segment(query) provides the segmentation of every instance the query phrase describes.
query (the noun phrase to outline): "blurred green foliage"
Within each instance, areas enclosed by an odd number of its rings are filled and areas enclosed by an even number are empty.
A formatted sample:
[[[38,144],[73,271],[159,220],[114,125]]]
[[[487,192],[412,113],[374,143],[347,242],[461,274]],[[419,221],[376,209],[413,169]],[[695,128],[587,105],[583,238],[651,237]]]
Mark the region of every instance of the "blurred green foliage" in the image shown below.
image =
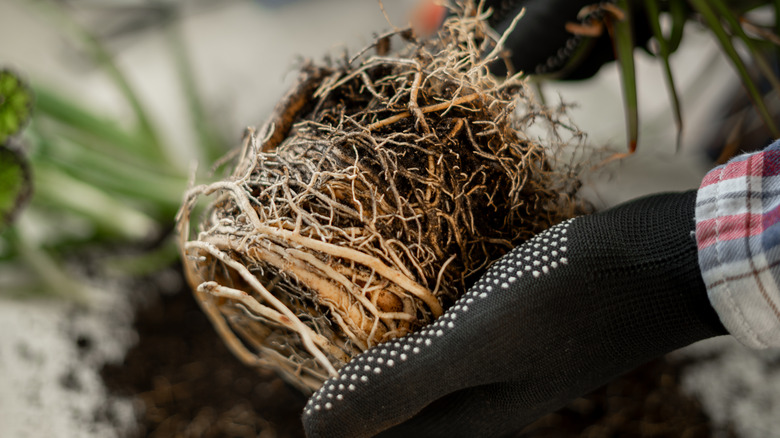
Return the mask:
[[[30,120],[33,99],[32,94],[27,86],[13,73],[10,70],[4,69],[0,71],[0,144],[4,144],[8,138],[17,134],[26,124]]]
[[[122,120],[107,117],[61,91],[36,83],[29,87],[16,75],[7,70],[0,71],[0,170],[0,271],[14,272],[20,281],[8,286],[0,274],[0,291],[17,296],[44,293],[79,299],[85,297],[79,290],[87,287],[63,264],[66,260],[107,245],[118,249],[98,259],[99,266],[90,269],[107,269],[123,275],[142,275],[160,270],[176,262],[177,254],[172,233],[176,213],[191,177],[189,164],[177,157],[173,146],[162,141],[154,122],[134,88],[101,39],[79,24],[60,3],[48,1],[25,4],[37,15],[62,32],[66,43],[79,50],[109,79],[130,111]],[[161,10],[162,24],[176,76],[181,84],[192,131],[197,139],[195,155],[204,163],[211,163],[223,154],[228,141],[221,137],[198,93],[198,89],[176,19],[175,4]],[[35,113],[29,121],[35,95]]]

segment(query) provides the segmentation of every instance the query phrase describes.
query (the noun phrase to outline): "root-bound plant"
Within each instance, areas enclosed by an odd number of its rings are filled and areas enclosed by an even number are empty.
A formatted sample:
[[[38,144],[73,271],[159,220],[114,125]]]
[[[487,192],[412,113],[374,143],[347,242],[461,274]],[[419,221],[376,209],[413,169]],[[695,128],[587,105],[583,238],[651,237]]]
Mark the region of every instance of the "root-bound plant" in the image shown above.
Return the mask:
[[[307,392],[315,389],[353,356],[377,344],[406,335],[433,321],[498,258],[535,234],[579,212],[584,206],[574,197],[579,186],[578,167],[570,152],[582,142],[582,134],[568,124],[564,111],[540,105],[521,76],[495,79],[485,66],[501,54],[501,37],[493,34],[486,24],[487,13],[467,1],[445,24],[436,37],[420,42],[404,31],[391,32],[354,57],[320,65],[308,63],[302,67],[298,84],[280,101],[268,123],[260,131],[248,130],[241,148],[234,151],[232,171],[221,181],[190,189],[179,214],[179,233],[187,277],[202,307],[231,350],[248,365],[275,368],[291,383]],[[211,198],[193,225],[194,210],[206,195]],[[403,45],[394,51],[387,47],[390,41]],[[544,131],[544,145],[535,137]]]

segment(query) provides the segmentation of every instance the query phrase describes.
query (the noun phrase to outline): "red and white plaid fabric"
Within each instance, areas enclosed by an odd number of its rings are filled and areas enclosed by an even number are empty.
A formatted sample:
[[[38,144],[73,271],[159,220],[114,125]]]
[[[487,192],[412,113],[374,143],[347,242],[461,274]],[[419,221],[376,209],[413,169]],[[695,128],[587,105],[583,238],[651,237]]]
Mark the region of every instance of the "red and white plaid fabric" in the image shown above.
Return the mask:
[[[710,300],[727,329],[744,344],[753,348],[769,348],[780,347],[780,140],[760,152],[740,156],[712,170],[705,176],[697,195],[696,214],[696,236],[699,252],[699,262]]]

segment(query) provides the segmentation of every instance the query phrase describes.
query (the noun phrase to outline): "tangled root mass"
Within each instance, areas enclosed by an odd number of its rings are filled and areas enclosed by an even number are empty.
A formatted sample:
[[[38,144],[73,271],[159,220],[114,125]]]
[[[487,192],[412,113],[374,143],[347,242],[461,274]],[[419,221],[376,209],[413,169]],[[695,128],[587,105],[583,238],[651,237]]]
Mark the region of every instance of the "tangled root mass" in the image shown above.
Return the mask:
[[[583,209],[573,196],[579,186],[576,165],[562,160],[563,149],[581,140],[581,134],[565,123],[565,113],[537,104],[526,82],[519,75],[499,80],[490,75],[485,64],[499,53],[500,41],[485,24],[488,15],[467,2],[447,21],[437,37],[424,41],[409,40],[392,55],[384,53],[388,40],[403,40],[392,33],[378,38],[374,46],[354,58],[324,65],[304,64],[298,83],[278,104],[269,122],[258,132],[249,129],[231,175],[224,180],[190,190],[178,218],[188,279],[201,305],[236,356],[252,366],[271,366],[304,391],[314,390],[349,359],[369,347],[407,334],[433,321],[495,261],[514,246]],[[203,196],[212,195],[195,234],[190,231],[190,214]],[[539,126],[547,128],[544,146],[527,133]]]

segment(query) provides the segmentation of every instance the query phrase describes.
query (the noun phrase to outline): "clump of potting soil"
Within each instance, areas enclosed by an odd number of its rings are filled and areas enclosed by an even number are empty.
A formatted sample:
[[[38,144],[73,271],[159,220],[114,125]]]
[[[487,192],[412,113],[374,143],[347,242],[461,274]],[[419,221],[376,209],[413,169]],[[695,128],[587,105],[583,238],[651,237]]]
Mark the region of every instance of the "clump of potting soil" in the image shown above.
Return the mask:
[[[560,159],[581,140],[581,134],[564,123],[565,113],[539,105],[523,77],[494,78],[486,66],[501,55],[501,39],[485,24],[489,13],[466,1],[433,38],[421,42],[403,30],[379,37],[373,46],[353,58],[324,64],[307,63],[302,67],[298,84],[280,101],[268,123],[260,131],[249,130],[234,159],[235,167],[226,179],[189,190],[178,219],[187,277],[201,305],[232,352],[250,366],[272,367],[303,391],[312,391],[352,357],[370,347],[406,335],[433,321],[479,277],[493,261],[535,234],[579,212],[584,207],[573,197],[579,187],[576,164]],[[212,198],[192,231],[191,212],[205,195]],[[544,145],[530,136],[539,126],[548,129]],[[389,42],[403,46],[392,52]]]

